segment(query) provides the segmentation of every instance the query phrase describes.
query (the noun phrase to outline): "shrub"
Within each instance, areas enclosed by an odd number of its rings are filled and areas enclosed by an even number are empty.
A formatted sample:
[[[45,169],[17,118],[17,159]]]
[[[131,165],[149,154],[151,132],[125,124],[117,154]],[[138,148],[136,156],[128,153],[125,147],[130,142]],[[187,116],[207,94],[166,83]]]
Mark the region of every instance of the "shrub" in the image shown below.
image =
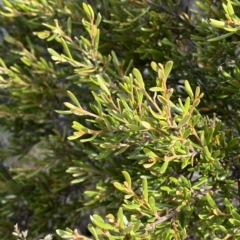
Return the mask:
[[[30,237],[42,237],[55,229],[62,239],[89,239],[77,231],[84,214],[91,214],[88,228],[95,239],[184,239],[192,237],[196,239],[237,239],[239,235],[239,168],[238,158],[239,150],[238,96],[239,92],[238,25],[238,1],[228,1],[222,5],[206,0],[195,6],[195,13],[173,0],[161,5],[158,1],[109,1],[83,3],[79,1],[32,1],[28,3],[4,1],[1,18],[6,35],[0,49],[5,55],[1,61],[2,125],[12,134],[9,146],[2,150],[3,168],[1,175],[1,234],[9,238],[9,230],[15,222],[30,230]],[[26,234],[15,225],[14,235],[21,239],[26,238]],[[30,154],[33,147],[42,150],[37,155]],[[69,127],[72,121],[73,133]],[[51,238],[48,234],[44,239]]]

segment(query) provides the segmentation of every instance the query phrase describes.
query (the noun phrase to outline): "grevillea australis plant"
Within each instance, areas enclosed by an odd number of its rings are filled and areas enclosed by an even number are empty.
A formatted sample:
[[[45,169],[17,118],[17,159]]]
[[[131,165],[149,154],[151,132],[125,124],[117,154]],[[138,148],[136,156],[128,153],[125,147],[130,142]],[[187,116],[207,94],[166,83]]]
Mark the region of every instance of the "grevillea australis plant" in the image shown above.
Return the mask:
[[[173,61],[169,61],[164,65],[151,62],[152,71],[156,74],[155,86],[146,89],[144,78],[138,69],[134,68],[129,75],[121,74],[117,83],[111,84],[112,76],[101,71],[97,65],[90,77],[91,81],[99,87],[98,91],[91,91],[96,103],[90,105],[91,110],[85,110],[72,92],[67,92],[72,102],[63,103],[70,110],[57,112],[64,114],[69,113],[86,117],[85,125],[75,121],[72,126],[75,130],[69,140],[80,139],[80,142],[91,142],[99,151],[91,155],[96,164],[79,162],[76,167],[71,167],[67,171],[77,178],[73,182],[83,181],[89,178],[98,179],[94,190],[87,190],[84,194],[90,200],[84,204],[88,206],[104,203],[108,213],[103,219],[98,215],[92,215],[89,229],[96,239],[154,239],[182,239],[195,233],[202,238],[213,236],[238,236],[236,222],[240,217],[227,197],[223,197],[222,192],[229,196],[236,190],[230,177],[231,173],[222,160],[226,155],[226,149],[230,151],[238,148],[239,138],[232,136],[229,130],[228,142],[219,119],[210,119],[201,115],[197,109],[203,95],[200,91],[200,86],[193,91],[187,79],[184,84],[185,90],[188,96],[184,99],[178,98],[178,102],[171,101],[174,90],[168,87],[167,81],[173,66]],[[87,28],[90,35],[92,45],[87,49],[97,49],[95,33],[101,34],[94,23],[94,16],[91,12],[91,7],[84,4],[86,13],[90,19]],[[58,234],[64,238],[75,234],[77,232],[57,230]],[[113,62],[118,66],[118,58],[112,53]],[[67,57],[53,55],[59,62]],[[84,71],[85,67],[80,67],[76,72]],[[210,226],[210,222],[214,219],[216,223]],[[100,63],[104,57],[99,57]]]

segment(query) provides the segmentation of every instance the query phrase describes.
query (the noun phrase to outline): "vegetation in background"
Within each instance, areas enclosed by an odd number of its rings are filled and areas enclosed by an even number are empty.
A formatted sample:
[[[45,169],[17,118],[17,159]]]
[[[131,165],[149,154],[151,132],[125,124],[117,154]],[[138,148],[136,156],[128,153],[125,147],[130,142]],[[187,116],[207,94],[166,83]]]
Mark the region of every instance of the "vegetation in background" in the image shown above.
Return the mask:
[[[208,0],[198,2],[196,6],[184,6],[183,1],[113,1],[62,1],[6,1],[1,7],[0,78],[0,119],[2,131],[10,135],[1,150],[0,193],[0,234],[3,239],[131,239],[232,239],[238,239],[240,222],[239,203],[240,190],[239,135],[240,128],[239,121],[239,29],[240,4],[237,0],[216,2]]]

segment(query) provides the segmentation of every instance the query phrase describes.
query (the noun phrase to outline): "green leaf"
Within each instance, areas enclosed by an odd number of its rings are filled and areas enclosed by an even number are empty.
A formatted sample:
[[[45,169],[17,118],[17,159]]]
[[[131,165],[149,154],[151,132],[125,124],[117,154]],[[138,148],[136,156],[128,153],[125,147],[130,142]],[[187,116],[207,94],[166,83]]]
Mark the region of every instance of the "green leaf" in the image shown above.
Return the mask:
[[[121,191],[125,191],[126,189],[126,187],[118,182],[114,182],[113,184],[115,188],[116,188]]]
[[[158,100],[165,105],[169,105],[169,100],[167,100],[164,96],[160,95],[157,95]]]
[[[65,111],[59,110],[54,111],[60,114],[72,114],[72,112],[68,110]]]
[[[93,225],[91,224],[89,224],[88,227],[88,229],[93,236],[95,240],[101,240],[98,238],[98,234],[95,229]]]
[[[149,89],[150,91],[155,92],[163,92],[164,91],[163,88],[159,87],[153,87]]]
[[[105,223],[104,221],[99,215],[95,214],[92,216],[90,216],[90,218],[93,224],[94,224],[98,227],[102,229],[109,230],[114,230],[115,228],[114,226],[108,223]]]
[[[192,105],[194,108],[198,106],[200,102],[200,99],[195,99]]]
[[[68,96],[70,97],[74,104],[75,103],[78,107],[82,108],[79,102],[72,92],[68,91],[67,92]]]
[[[170,161],[164,161],[164,162],[159,171],[161,174],[165,173],[165,172],[167,169],[169,162]]]
[[[83,6],[82,4],[85,14],[86,12],[86,14],[90,19],[94,19],[94,14],[93,10],[89,4],[83,3]]]
[[[85,139],[81,139],[80,142],[84,143],[85,142],[89,142],[93,140],[97,137],[97,133],[96,135],[93,135],[92,137]]]
[[[192,189],[199,189],[199,185],[200,186],[206,182],[207,182],[209,177],[207,176],[203,176],[205,177],[202,177],[195,183],[194,184],[192,187]]]
[[[235,219],[229,218],[228,220],[232,225],[237,226],[239,227],[240,225],[240,221]]]
[[[75,110],[78,108],[76,106],[70,103],[66,102],[64,102],[64,105],[71,110]]]
[[[191,116],[192,115],[189,114],[185,115],[179,123],[178,126],[178,128],[181,128],[185,125],[187,125]]]
[[[126,171],[122,171],[123,176],[124,174],[125,179],[128,184],[128,185],[131,189],[131,183],[132,185],[131,180],[131,178],[128,172]]]
[[[88,176],[83,176],[83,177],[75,179],[71,181],[71,184],[77,184],[83,182],[87,179],[88,179]]]
[[[155,198],[152,196],[149,197],[149,202],[148,200],[150,207],[151,205],[152,210],[155,211],[156,207]]]
[[[198,98],[200,94],[200,87],[198,85],[195,90],[195,98]]]
[[[218,209],[217,205],[216,204],[208,192],[206,195],[206,198],[210,206],[214,209]]]
[[[97,80],[98,82],[100,87],[107,95],[111,95],[111,94],[107,86],[105,81],[102,77],[101,75],[100,77],[99,73],[97,76],[96,74]]]
[[[164,44],[174,48],[176,48],[176,45],[171,42],[166,38],[163,38],[161,42]]]
[[[165,78],[167,79],[172,69],[173,65],[173,61],[168,61],[165,66],[164,75],[165,73]]]
[[[218,36],[214,38],[209,39],[206,41],[212,42],[213,41],[217,41],[225,39],[230,36],[234,34],[234,32],[229,32],[231,33],[227,33],[220,36]],[[237,32],[237,29],[236,30]]]
[[[145,164],[143,164],[143,167],[147,169],[150,168],[155,164],[156,164],[156,161],[153,162]]]
[[[87,133],[89,129],[84,126],[78,122],[77,121],[73,121],[72,129],[73,127],[74,129],[83,131]]]
[[[61,40],[62,45],[68,57],[72,60],[73,60],[71,53],[66,42],[63,38],[60,38]]]
[[[239,140],[240,140],[237,136],[237,138],[234,138],[229,141],[227,145],[228,150],[232,149],[236,146],[238,146],[239,149]]]
[[[91,42],[87,39],[82,36],[81,37],[82,43],[83,41],[85,45],[86,43],[86,46],[91,47]]]
[[[190,162],[190,158],[183,158],[182,160],[181,169],[183,169],[187,166],[188,166]],[[184,152],[183,154],[185,154]]]
[[[184,105],[184,113],[187,114],[189,110],[190,106],[190,97],[187,97]]]
[[[157,63],[156,63],[152,61],[151,63],[151,67],[156,73],[158,71],[158,67]]]
[[[72,233],[70,233],[70,232],[59,229],[57,229],[56,232],[61,238],[68,239],[72,239]]]
[[[147,178],[146,177],[142,177],[142,181],[143,193],[143,197],[144,201],[148,203],[148,185]]]
[[[128,64],[125,71],[125,75],[127,75],[130,71],[133,65],[133,59],[131,59]]]
[[[226,24],[225,23],[225,22],[213,19],[210,19],[210,24],[215,27],[220,28],[224,28]]]
[[[161,186],[160,189],[169,193],[170,192],[174,191],[173,190],[167,186]]]
[[[227,6],[227,12],[231,19],[234,19],[235,18],[235,14],[234,10],[230,1],[228,1]]]
[[[120,66],[120,64],[118,59],[114,51],[111,51],[111,55],[112,55],[113,62],[116,66]]]
[[[140,205],[138,204],[130,204],[132,205],[128,204],[123,204],[123,207],[126,209],[130,210],[134,210],[140,208]]]
[[[98,51],[99,43],[100,34],[100,30],[98,28],[97,31],[94,41],[94,45],[95,51]]]
[[[162,115],[155,112],[154,112],[150,106],[148,106],[148,108],[153,116],[153,117],[157,119],[166,120],[166,116],[162,116]]]
[[[154,158],[158,157],[156,154],[149,149],[148,148],[144,148],[143,150],[146,155],[150,158]]]
[[[97,27],[98,27],[101,22],[102,18],[101,14],[99,13],[97,14],[97,18],[95,24]]]
[[[68,17],[67,22],[67,32],[70,37],[72,33],[72,22],[70,17]]]
[[[116,144],[106,143],[101,143],[100,146],[102,148],[111,149],[115,148],[114,149],[116,148]]]
[[[138,220],[135,224],[133,230],[133,232],[137,232],[140,228],[142,224],[140,220]]]
[[[174,177],[170,177],[170,180],[177,185],[179,185],[179,180],[178,179]]]
[[[231,213],[234,219],[238,220],[239,222],[240,220],[240,216],[238,212],[234,209],[233,210],[232,208]]]
[[[124,225],[124,220],[123,209],[124,208],[120,207],[117,213],[118,222],[121,228],[124,229],[125,223]]]
[[[70,136],[66,139],[71,140],[75,140],[81,137],[81,135],[72,135],[74,136]]]
[[[135,68],[133,70],[133,74],[135,77],[137,81],[137,82],[142,89],[145,89],[145,85],[141,74],[139,70]]]
[[[151,129],[152,127],[151,126],[148,122],[144,121],[140,121],[141,125],[145,128],[147,129]]]
[[[60,59],[62,58],[61,55],[60,55],[54,50],[50,48],[47,49],[48,51],[51,55]]]
[[[185,83],[185,88],[187,92],[192,99],[194,98],[194,95],[190,85],[188,81],[186,79],[184,83]]]
[[[183,132],[183,138],[187,139],[189,136],[190,135],[192,134],[192,129],[190,128],[186,128],[188,129],[184,129]]]
[[[212,157],[210,152],[207,146],[205,146],[203,147],[204,151],[204,152],[207,158],[210,160],[211,158]]]

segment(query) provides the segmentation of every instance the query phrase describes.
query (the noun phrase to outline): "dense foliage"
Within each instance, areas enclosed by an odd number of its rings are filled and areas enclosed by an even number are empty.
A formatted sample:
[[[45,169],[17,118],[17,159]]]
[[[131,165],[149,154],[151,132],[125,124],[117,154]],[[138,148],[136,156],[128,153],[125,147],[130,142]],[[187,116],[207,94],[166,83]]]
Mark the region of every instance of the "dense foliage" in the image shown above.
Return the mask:
[[[50,233],[57,239],[89,239],[91,233],[93,239],[238,239],[240,222],[239,201],[240,192],[239,133],[239,91],[240,61],[239,29],[240,4],[237,0],[229,1],[216,1],[206,0],[196,3],[188,1],[127,0],[123,1],[107,0],[98,1],[62,0],[55,1],[41,0],[22,1],[18,0],[4,1],[0,9],[1,36],[0,49],[1,53],[0,66],[0,112],[1,132],[6,141],[2,143],[0,181],[0,234],[3,239],[51,239]],[[29,229],[29,233],[21,230]]]

